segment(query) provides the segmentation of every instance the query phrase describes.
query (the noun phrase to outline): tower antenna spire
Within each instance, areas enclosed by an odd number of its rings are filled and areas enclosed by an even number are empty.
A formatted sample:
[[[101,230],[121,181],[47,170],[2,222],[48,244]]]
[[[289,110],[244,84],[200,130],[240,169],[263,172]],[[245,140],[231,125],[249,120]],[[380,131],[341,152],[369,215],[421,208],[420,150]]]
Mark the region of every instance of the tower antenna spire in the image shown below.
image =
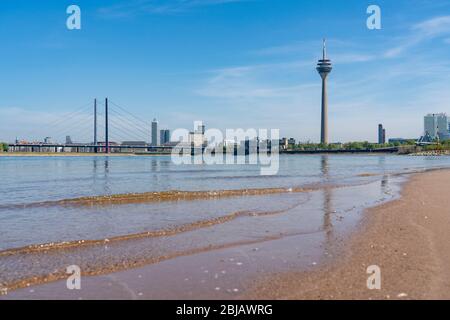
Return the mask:
[[[326,60],[326,40],[327,39],[323,38],[323,60]]]

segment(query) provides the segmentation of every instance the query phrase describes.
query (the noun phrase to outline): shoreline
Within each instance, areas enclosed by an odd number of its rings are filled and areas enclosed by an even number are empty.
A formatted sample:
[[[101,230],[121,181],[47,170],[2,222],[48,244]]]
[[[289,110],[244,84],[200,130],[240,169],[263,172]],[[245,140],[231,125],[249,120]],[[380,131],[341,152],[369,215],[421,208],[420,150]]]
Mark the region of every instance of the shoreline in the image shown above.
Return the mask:
[[[131,157],[148,156],[170,156],[170,153],[111,153],[107,154],[103,153],[86,153],[64,152],[56,153],[24,152],[0,152],[0,157],[111,157],[126,157],[133,156]]]
[[[249,299],[297,299],[301,300],[322,299],[326,300],[359,299],[379,300],[384,299],[450,299],[450,232],[450,220],[448,191],[450,187],[450,170],[443,169],[416,174],[407,181],[402,189],[400,198],[373,208],[367,209],[360,227],[350,238],[343,253],[335,262],[310,272],[292,272],[268,275],[258,282],[245,297]],[[367,285],[367,266],[379,265],[381,273],[381,290],[368,290]]]
[[[64,157],[62,156],[74,157],[93,156],[97,157],[120,156],[171,156],[171,152],[156,152],[152,153],[148,152],[122,153],[111,153],[107,154],[103,153],[79,152],[0,152],[0,157]],[[384,154],[389,155],[400,155],[399,153],[390,151],[381,150],[377,151],[365,150],[340,150],[336,151],[330,150],[325,150],[321,151],[280,151],[279,154],[282,155],[294,156],[323,155],[376,155]]]
[[[305,271],[283,270],[280,256],[278,270],[267,270],[265,265],[251,266],[251,254],[267,255],[268,247],[287,251],[288,256],[294,253],[292,245],[299,241],[303,241],[301,237],[286,238],[259,244],[256,253],[254,245],[220,249],[171,259],[154,264],[112,273],[84,278],[83,283],[85,289],[82,294],[68,291],[63,280],[11,291],[7,299],[80,299],[178,299],[182,298],[205,299],[322,299],[450,299],[450,273],[446,267],[450,261],[450,244],[448,232],[450,228],[450,215],[444,211],[450,206],[450,199],[445,198],[450,184],[450,170],[442,169],[413,174],[402,187],[400,198],[366,210],[356,229],[343,238],[337,239],[333,256]],[[195,275],[198,269],[220,270],[231,256],[249,261],[249,270],[243,269],[237,273],[228,269],[228,283],[242,283],[242,287],[229,288],[229,293],[205,291],[202,275]],[[365,268],[370,265],[377,265],[381,267],[382,290],[368,290],[366,284],[368,275]],[[185,274],[176,279],[180,265],[184,270]],[[196,280],[197,284],[187,284],[185,279]],[[264,268],[262,273],[256,268]],[[185,288],[194,285],[189,291]],[[190,297],[186,292],[194,293]]]
[[[447,150],[443,151],[428,151],[412,153],[404,153],[381,150],[376,151],[364,150],[341,150],[337,151],[280,151],[278,155],[295,156],[317,156],[332,155],[353,156],[357,155],[366,156],[371,155],[376,156],[382,154],[386,155],[399,156],[430,157],[441,157],[450,156],[450,151]],[[0,157],[10,158],[19,157],[122,157],[162,156],[171,156],[171,152],[163,152],[147,153],[143,152],[129,153],[111,153],[107,154],[103,153],[63,152],[56,153],[38,152],[0,152]]]

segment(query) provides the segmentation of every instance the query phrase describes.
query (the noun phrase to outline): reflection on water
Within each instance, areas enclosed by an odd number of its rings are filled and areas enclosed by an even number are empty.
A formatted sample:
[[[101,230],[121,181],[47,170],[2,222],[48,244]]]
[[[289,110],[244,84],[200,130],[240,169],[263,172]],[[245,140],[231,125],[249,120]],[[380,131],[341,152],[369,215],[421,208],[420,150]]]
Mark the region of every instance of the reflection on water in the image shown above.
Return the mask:
[[[328,164],[329,156],[327,155],[322,155],[321,158],[321,171],[323,175],[324,179],[329,179],[329,174],[328,176],[329,168],[329,162]]]
[[[13,203],[13,204],[57,200],[87,196],[174,190],[221,190],[250,188],[295,187],[326,184],[345,185],[378,180],[372,176],[429,168],[447,166],[450,162],[447,157],[433,158],[407,157],[388,155],[353,156],[349,155],[336,155],[312,156],[280,156],[280,170],[276,176],[261,176],[257,165],[176,165],[171,162],[170,156],[134,157],[26,157],[0,157],[0,164],[2,171],[2,183],[0,187],[0,204]]]
[[[327,183],[323,189],[323,218],[324,216],[323,225],[323,229],[326,235],[326,243],[328,248],[332,238],[333,229],[332,218],[333,211],[331,201],[332,197],[332,189]],[[321,158],[321,170],[325,181],[330,181],[329,172],[329,156],[324,154]]]
[[[336,237],[347,232],[357,223],[364,208],[389,200],[397,195],[401,178],[397,173],[449,166],[449,158],[433,159],[378,155],[374,156],[323,155],[319,156],[280,156],[280,173],[275,176],[259,176],[259,167],[245,165],[223,166],[175,166],[168,157],[110,157],[54,158],[0,158],[4,180],[0,187],[0,219],[2,231],[0,235],[0,283],[17,283],[36,277],[62,274],[65,266],[75,261],[88,273],[93,274],[155,262],[180,255],[300,235],[302,240],[297,245],[307,251],[317,247],[326,252],[332,250]],[[171,190],[212,192],[222,190],[265,189],[282,188],[292,192],[248,193],[235,192],[232,197],[198,197],[190,200],[171,198],[150,202],[93,204],[86,206],[33,206],[32,203],[92,196],[150,192],[158,195]],[[15,248],[49,243],[38,250],[8,250]],[[308,192],[293,192],[303,187],[312,189]]]
[[[383,176],[381,180],[381,187],[384,193],[388,192],[388,188],[386,187],[388,187],[389,177],[387,175],[383,175]]]

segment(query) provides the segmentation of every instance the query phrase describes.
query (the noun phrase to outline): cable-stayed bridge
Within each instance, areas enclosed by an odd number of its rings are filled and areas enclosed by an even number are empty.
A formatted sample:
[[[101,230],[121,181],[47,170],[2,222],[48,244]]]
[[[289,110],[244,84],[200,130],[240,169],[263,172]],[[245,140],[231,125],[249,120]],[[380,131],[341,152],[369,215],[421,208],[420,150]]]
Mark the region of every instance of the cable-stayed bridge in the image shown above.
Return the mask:
[[[107,98],[103,101],[95,99],[73,111],[53,119],[47,123],[43,122],[40,127],[24,133],[21,140],[9,145],[9,151],[14,152],[26,151],[31,152],[85,152],[102,153],[136,151],[150,151],[171,149],[171,146],[161,146],[151,145],[146,141],[151,141],[151,124],[134,115],[125,108]],[[33,137],[42,137],[42,132],[46,132],[46,139],[33,141]]]

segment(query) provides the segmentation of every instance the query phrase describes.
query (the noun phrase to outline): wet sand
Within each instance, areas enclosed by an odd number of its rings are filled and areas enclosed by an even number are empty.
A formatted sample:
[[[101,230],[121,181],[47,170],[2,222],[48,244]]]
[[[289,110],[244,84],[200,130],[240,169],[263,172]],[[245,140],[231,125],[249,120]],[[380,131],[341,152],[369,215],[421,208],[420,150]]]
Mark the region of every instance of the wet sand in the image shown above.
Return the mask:
[[[416,175],[406,184],[399,199],[368,210],[358,232],[353,237],[343,255],[335,263],[312,272],[293,272],[269,276],[259,282],[247,297],[269,299],[450,299],[450,170],[441,170]],[[369,276],[366,272],[369,265],[378,265],[381,270],[381,290],[368,290],[366,283]]]
[[[441,170],[414,175],[403,189],[401,198],[366,211],[357,231],[345,237],[337,236],[328,232],[311,235],[296,235],[250,244],[185,255],[146,266],[99,276],[82,277],[82,290],[67,290],[64,280],[12,291],[7,295],[0,298],[15,299],[257,299],[450,299],[450,199],[447,194],[450,184],[450,170]],[[366,284],[368,275],[365,268],[370,265],[378,265],[381,269],[381,290],[368,290]],[[314,246],[304,246],[305,242],[319,243],[324,235],[334,246],[327,249],[328,255],[324,258]],[[308,263],[308,268],[296,266],[296,260]]]

